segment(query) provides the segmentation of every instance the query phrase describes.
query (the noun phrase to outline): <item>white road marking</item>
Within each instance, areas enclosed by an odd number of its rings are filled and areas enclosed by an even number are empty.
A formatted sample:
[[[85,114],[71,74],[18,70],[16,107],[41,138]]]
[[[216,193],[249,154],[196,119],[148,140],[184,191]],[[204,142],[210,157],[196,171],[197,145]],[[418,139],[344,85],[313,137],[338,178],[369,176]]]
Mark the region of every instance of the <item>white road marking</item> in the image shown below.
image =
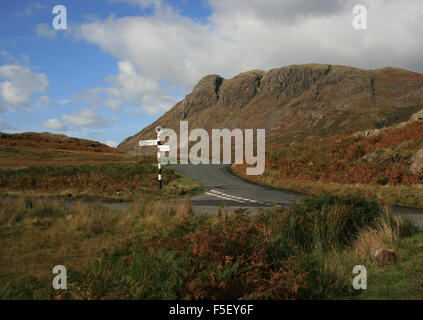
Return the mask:
[[[213,189],[211,190],[209,190],[213,193],[214,193],[228,197],[229,197],[242,200],[245,201],[254,202],[258,202],[254,200],[253,200],[240,197],[226,194],[215,190]]]
[[[225,193],[217,191],[213,189],[206,193],[206,194],[218,197],[223,197],[227,199],[225,200],[230,200],[240,202],[242,203],[247,202],[263,204],[265,204],[265,203],[258,201],[241,197],[225,194]]]
[[[205,192],[206,195],[208,195],[220,198],[225,200],[236,201],[234,202],[246,203],[243,201],[231,198],[217,194],[209,192]]]

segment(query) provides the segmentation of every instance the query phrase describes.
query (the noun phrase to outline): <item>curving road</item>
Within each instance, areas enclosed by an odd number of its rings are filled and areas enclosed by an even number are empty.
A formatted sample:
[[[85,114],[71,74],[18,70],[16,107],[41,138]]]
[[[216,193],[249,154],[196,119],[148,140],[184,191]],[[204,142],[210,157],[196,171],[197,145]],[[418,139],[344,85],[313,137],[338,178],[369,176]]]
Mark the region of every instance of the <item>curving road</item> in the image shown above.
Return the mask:
[[[273,207],[274,205],[284,207],[289,206],[294,201],[301,200],[302,195],[298,193],[278,190],[257,185],[242,179],[232,174],[228,165],[195,165],[189,164],[187,165],[171,165],[170,168],[200,183],[205,189],[205,193],[191,197],[193,207],[199,212],[216,213],[216,208],[224,203],[229,211],[233,211],[239,208],[245,208],[247,213],[256,213],[259,208]]]
[[[196,165],[189,164],[185,165],[171,165],[170,168],[199,182],[205,189],[205,193],[198,195],[192,197],[192,205],[197,212],[212,213],[216,213],[218,207],[224,202],[229,212],[235,211],[237,209],[244,208],[246,213],[253,214],[258,212],[259,208],[273,207],[274,205],[284,207],[290,206],[294,202],[302,199],[302,195],[298,193],[270,188],[257,185],[242,179],[232,174],[228,165]],[[423,229],[423,209],[419,209],[400,207],[393,207],[394,214],[398,216],[402,215],[410,217],[414,221]]]

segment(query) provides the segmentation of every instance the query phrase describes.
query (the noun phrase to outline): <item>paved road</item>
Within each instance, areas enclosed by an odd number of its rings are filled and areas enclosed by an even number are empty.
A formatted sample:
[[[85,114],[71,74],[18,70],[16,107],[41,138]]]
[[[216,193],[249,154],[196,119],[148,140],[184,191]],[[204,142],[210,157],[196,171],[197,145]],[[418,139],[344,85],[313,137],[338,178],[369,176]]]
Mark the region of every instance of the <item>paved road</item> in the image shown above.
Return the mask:
[[[189,164],[187,165],[172,165],[170,168],[189,177],[198,182],[205,188],[205,193],[198,195],[192,197],[192,205],[197,211],[211,213],[216,213],[218,207],[224,202],[229,211],[233,211],[239,208],[245,208],[247,213],[256,213],[259,208],[268,208],[274,206],[286,207],[291,205],[293,201],[301,200],[302,195],[298,193],[278,190],[257,185],[244,180],[232,174],[229,169],[229,165],[195,165]]]
[[[192,197],[192,205],[197,212],[216,213],[218,207],[224,202],[229,212],[242,208],[246,208],[246,213],[255,214],[261,208],[271,207],[274,205],[285,207],[289,206],[294,202],[302,199],[302,194],[259,186],[242,179],[232,174],[228,165],[189,165],[172,165],[170,168],[192,178],[202,184],[205,189],[205,193]],[[413,220],[423,229],[423,209],[419,209],[400,207],[396,207],[392,210],[397,217],[401,215],[410,217]]]

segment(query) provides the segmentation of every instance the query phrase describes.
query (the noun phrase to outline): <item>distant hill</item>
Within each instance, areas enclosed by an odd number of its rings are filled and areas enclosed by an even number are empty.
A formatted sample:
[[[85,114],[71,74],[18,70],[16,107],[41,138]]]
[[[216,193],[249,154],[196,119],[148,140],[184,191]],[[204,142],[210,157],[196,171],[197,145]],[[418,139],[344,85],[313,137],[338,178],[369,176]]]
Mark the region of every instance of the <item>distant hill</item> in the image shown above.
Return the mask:
[[[155,137],[154,127],[158,125],[179,131],[179,120],[189,120],[189,129],[204,128],[208,130],[215,128],[266,128],[266,143],[270,145],[291,144],[316,138],[346,132],[351,132],[388,126],[407,120],[413,114],[423,108],[423,74],[392,68],[373,70],[365,70],[343,66],[310,64],[308,65],[293,65],[267,71],[254,70],[240,74],[231,79],[224,79],[217,75],[209,75],[200,80],[192,92],[159,119],[135,135],[124,140],[117,148],[130,152],[146,152],[137,147],[139,139],[150,139]]]
[[[19,147],[32,147],[54,149],[72,150],[87,151],[109,153],[115,153],[122,154],[124,151],[114,148],[108,146],[99,142],[95,141],[70,137],[60,134],[54,134],[46,132],[44,133],[39,133],[29,132],[12,134],[0,132],[0,146]]]

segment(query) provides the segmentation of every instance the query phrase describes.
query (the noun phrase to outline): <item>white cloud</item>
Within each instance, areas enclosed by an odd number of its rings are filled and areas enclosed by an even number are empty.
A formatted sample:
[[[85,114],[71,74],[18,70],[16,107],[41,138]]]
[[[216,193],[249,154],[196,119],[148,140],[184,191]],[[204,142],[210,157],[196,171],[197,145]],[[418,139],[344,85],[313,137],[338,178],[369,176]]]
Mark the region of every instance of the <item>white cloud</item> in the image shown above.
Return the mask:
[[[87,90],[78,95],[79,99],[88,101],[93,108],[103,106],[115,111],[120,110],[125,104],[133,106],[137,106],[142,110],[151,114],[155,114],[163,111],[167,111],[177,100],[171,95],[155,81],[149,80],[139,74],[133,64],[127,61],[122,61],[118,63],[118,74],[109,76],[107,80],[110,84],[110,87],[99,87]]]
[[[45,38],[53,39],[56,38],[57,31],[50,25],[46,24],[37,24],[35,28],[35,31],[38,36]]]
[[[127,61],[123,61],[118,63],[119,72],[117,76],[110,76],[109,79],[112,85],[107,91],[111,99],[108,100],[106,104],[118,104],[118,101],[122,101],[125,103],[136,106],[141,106],[141,108],[152,114],[166,111],[176,102],[174,97],[167,93],[166,90],[159,86],[158,82],[147,79],[138,73],[132,63]]]
[[[127,3],[129,4],[141,6],[142,8],[153,7],[159,6],[161,2],[160,0],[108,0],[108,2],[116,3],[117,2]]]
[[[65,99],[61,99],[55,102],[57,103],[57,104],[62,106],[70,103],[71,101],[72,100]]]
[[[27,17],[31,15],[37,11],[41,10],[46,8],[47,7],[38,2],[32,2],[21,11],[16,14],[20,17]]]
[[[104,106],[112,110],[118,111],[118,110],[122,109],[123,104],[121,100],[113,99],[107,99],[109,100],[104,100],[103,103]]]
[[[4,62],[5,61],[7,63],[14,64],[18,64],[18,59],[17,59],[6,51],[5,50],[1,50],[0,52],[0,56]]]
[[[20,54],[20,59],[22,62],[21,64],[25,65],[29,65],[30,64],[30,60],[28,56],[25,54]]]
[[[3,63],[7,64],[18,65],[29,65],[30,63],[29,58],[28,56],[24,54],[20,54],[19,57],[20,58],[17,58],[10,54],[6,51],[5,50],[1,50],[0,53],[0,57],[3,62]]]
[[[105,142],[105,144],[113,148],[116,148],[118,144],[116,142],[112,141],[108,140],[110,141]]]
[[[53,101],[49,96],[43,95],[41,96],[37,99],[37,104],[42,106],[45,107],[49,107],[52,103]]]
[[[157,91],[159,87],[158,83],[144,78],[142,76],[138,75],[133,65],[130,62],[124,61],[118,63],[119,72],[117,76],[110,76],[109,80],[115,87],[111,89],[110,94],[115,97],[122,97],[127,101],[132,104],[138,103],[140,97],[144,94],[153,92]]]
[[[5,104],[15,107],[28,107],[33,104],[32,98],[32,94],[37,92],[42,93],[46,91],[48,87],[48,82],[47,78],[44,74],[32,72],[32,71],[25,67],[17,65],[4,65],[0,67],[0,78],[4,78],[8,80],[0,82],[0,96]]]
[[[88,101],[90,105],[94,108],[97,108],[101,103],[101,96],[104,92],[105,88],[97,87],[99,88],[88,89],[81,92],[77,95],[77,99],[80,100],[84,101]]]
[[[352,0],[341,1],[269,0],[260,1],[246,0],[209,0],[213,13],[206,24],[197,22],[164,5],[156,4],[155,14],[148,16],[115,18],[111,17],[105,20],[80,25],[77,34],[88,42],[96,44],[109,53],[123,61],[129,62],[135,66],[144,80],[164,84],[171,89],[180,88],[187,94],[203,75],[217,73],[227,78],[250,69],[268,69],[290,64],[315,63],[333,63],[368,68],[375,68],[387,66],[397,66],[422,72],[421,55],[423,48],[423,2],[419,0],[396,1],[388,0],[364,0],[360,2],[368,7],[368,31],[355,31],[352,26],[352,9],[357,2]]]
[[[61,121],[57,119],[51,118],[53,119],[49,119],[45,122],[43,124],[45,127],[51,130],[59,131],[63,131],[66,130],[65,126],[62,121]]]
[[[98,128],[102,128],[108,123],[117,119],[104,117],[99,114],[95,111],[90,109],[81,109],[70,115],[62,115],[62,121],[69,124],[77,127]]]
[[[109,118],[101,116],[98,112],[90,109],[80,109],[72,114],[62,115],[61,119],[52,118],[47,120],[42,124],[48,129],[58,131],[67,131],[69,126],[80,128],[90,128],[97,129],[105,127],[109,122],[116,121],[116,118]]]
[[[79,29],[80,34],[90,42],[98,44],[105,50],[123,61],[128,61],[139,68],[145,78],[153,82],[163,81],[174,84],[191,85],[200,78],[203,71],[199,69],[197,63],[204,59],[203,63],[207,64],[207,56],[213,53],[213,43],[218,44],[218,40],[213,32],[208,33],[209,27],[199,25],[186,18],[181,17],[168,10],[166,13],[149,17],[129,17],[117,19],[111,19],[101,22],[96,22],[82,25]],[[203,50],[208,47],[209,53]],[[223,56],[220,61],[224,61]],[[208,61],[213,65],[213,61]]]
[[[253,16],[255,20],[261,20],[263,21],[289,24],[299,22],[305,18],[313,16],[328,16],[333,15],[345,9],[349,5],[348,0],[321,0],[317,1],[303,0],[261,0],[259,3],[255,0],[210,0],[211,5],[214,9],[214,17],[224,18],[235,13],[242,16]]]

